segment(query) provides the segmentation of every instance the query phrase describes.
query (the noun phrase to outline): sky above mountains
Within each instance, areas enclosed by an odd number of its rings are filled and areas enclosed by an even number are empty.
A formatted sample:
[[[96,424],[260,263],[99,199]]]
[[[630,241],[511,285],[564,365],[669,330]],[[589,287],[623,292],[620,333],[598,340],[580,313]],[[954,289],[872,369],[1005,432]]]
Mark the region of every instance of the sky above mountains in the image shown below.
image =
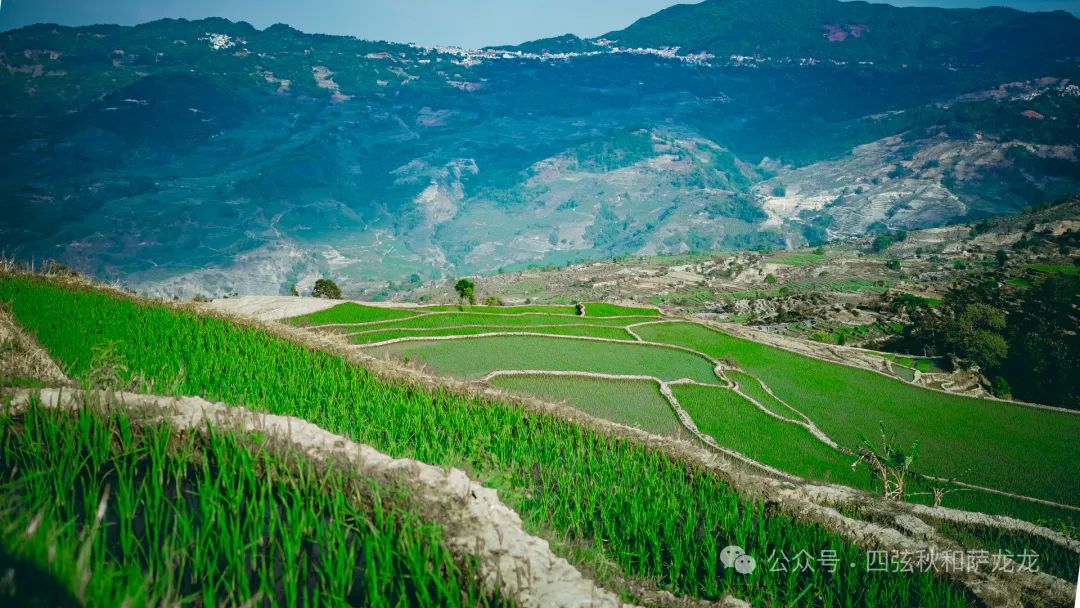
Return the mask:
[[[352,35],[367,39],[413,42],[425,45],[456,45],[470,47],[515,43],[568,33],[589,37],[625,27],[637,19],[677,3],[670,0],[427,0],[158,0],[151,3],[144,0],[0,0],[0,31],[40,22],[53,22],[69,25],[104,23],[135,24],[166,17],[199,18],[213,16],[246,21],[261,28],[281,21],[306,32]],[[895,0],[893,4],[904,6],[976,7],[991,5],[1005,5],[1024,10],[1067,10],[1080,15],[1080,0]]]

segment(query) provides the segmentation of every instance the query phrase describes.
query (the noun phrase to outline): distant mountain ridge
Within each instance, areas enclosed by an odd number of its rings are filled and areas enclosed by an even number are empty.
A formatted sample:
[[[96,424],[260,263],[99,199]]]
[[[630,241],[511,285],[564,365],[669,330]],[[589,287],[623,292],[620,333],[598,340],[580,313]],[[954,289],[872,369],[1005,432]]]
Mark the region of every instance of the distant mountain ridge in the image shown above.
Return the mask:
[[[673,46],[689,52],[708,52],[719,56],[748,55],[871,63],[885,68],[914,67],[951,67],[1013,70],[1035,62],[1045,62],[1080,56],[1080,19],[1066,12],[1030,13],[1008,8],[950,9],[893,6],[859,1],[817,0],[707,0],[698,4],[679,4],[644,18],[622,30],[610,32],[602,37],[623,46],[642,47]]]
[[[389,282],[413,281],[615,255],[794,246],[883,228],[923,227],[1017,209],[1079,189],[1080,69],[1073,41],[1057,37],[1077,22],[1055,13],[1027,18],[1015,11],[904,12],[867,5],[816,0],[780,15],[777,1],[711,0],[700,5],[675,7],[596,41],[564,36],[520,46],[481,50],[447,49],[303,33],[283,24],[263,30],[222,19],[158,21],[134,27],[38,25],[0,35],[0,252],[28,259],[53,258],[82,271],[160,293],[286,293],[332,275],[353,295],[379,296]],[[921,62],[905,68],[886,62],[802,57],[802,50],[842,48],[875,59],[888,15],[934,15],[968,24],[943,39],[938,24],[904,38]],[[731,57],[721,53],[747,43],[731,33],[767,21],[780,34],[754,42],[761,52],[772,44],[791,56]],[[962,36],[969,36],[965,57],[983,58],[979,67],[934,63],[960,52]],[[1028,41],[1009,58],[997,50],[1019,40]],[[1045,21],[1045,40],[1032,39],[1032,25]]]

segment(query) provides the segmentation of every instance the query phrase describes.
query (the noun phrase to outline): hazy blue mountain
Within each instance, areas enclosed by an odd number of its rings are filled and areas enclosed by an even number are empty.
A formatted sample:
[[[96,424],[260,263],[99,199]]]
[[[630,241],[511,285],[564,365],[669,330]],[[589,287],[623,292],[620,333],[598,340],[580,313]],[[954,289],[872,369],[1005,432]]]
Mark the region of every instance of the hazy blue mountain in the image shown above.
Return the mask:
[[[1077,189],[1080,92],[1073,83],[1078,71],[1074,17],[1062,13],[1030,15],[1009,11],[911,11],[860,3],[808,2],[780,16],[774,2],[713,1],[670,9],[597,41],[563,37],[510,48],[464,51],[306,34],[280,24],[263,30],[219,19],[78,28],[38,25],[0,35],[0,249],[23,258],[53,258],[106,279],[122,279],[145,289],[177,293],[280,292],[331,274],[350,292],[376,293],[389,281],[433,278],[601,256],[792,245],[865,231],[873,226],[922,227],[1021,208]],[[755,36],[760,58],[744,58],[745,29],[767,21],[775,37]],[[867,27],[835,42],[834,25]]]

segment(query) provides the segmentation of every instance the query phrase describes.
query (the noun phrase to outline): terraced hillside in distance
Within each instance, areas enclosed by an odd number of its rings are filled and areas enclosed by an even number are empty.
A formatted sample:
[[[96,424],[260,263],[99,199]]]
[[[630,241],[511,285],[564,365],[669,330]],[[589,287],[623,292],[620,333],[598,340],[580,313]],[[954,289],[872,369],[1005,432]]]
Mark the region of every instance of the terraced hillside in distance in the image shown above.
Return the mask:
[[[894,503],[836,485],[826,496],[807,491],[794,474],[811,475],[806,469],[755,451],[756,434],[746,433],[747,444],[730,443],[721,429],[756,418],[793,430],[788,446],[813,445],[822,467],[832,467],[825,431],[781,396],[757,402],[768,383],[744,392],[739,386],[755,369],[734,373],[734,364],[672,339],[654,343],[640,334],[672,325],[659,311],[584,305],[628,337],[620,340],[575,336],[409,337],[367,346],[348,342],[349,323],[403,323],[449,315],[505,319],[508,332],[576,320],[571,308],[521,311],[401,309],[342,303],[304,318],[269,324],[245,321],[189,306],[150,302],[69,279],[6,275],[0,278],[2,308],[82,387],[109,387],[118,402],[103,411],[50,389],[6,391],[0,450],[6,478],[20,480],[0,487],[4,508],[17,517],[5,529],[5,550],[90,599],[112,590],[183,594],[181,605],[237,584],[237,600],[269,594],[310,603],[328,589],[373,594],[395,606],[394,593],[417,593],[415,569],[449,582],[420,599],[411,594],[401,603],[426,606],[445,593],[464,603],[555,605],[556,589],[600,606],[617,600],[660,606],[697,599],[808,606],[968,606],[993,593],[1024,593],[1061,604],[1072,586],[1059,577],[1077,564],[1076,542],[1058,532],[1007,518],[971,521],[958,511]],[[865,567],[877,547],[960,547],[962,542],[1020,553],[1032,547],[1045,557],[1044,589],[1023,581],[1022,573],[928,571],[899,576]],[[571,404],[580,410],[502,393],[480,394],[465,384],[427,379],[369,356],[407,347],[417,363],[426,356],[423,345],[459,347],[449,373]],[[148,543],[208,542],[224,540],[178,577],[138,586],[162,567],[142,554]],[[65,541],[57,547],[83,556],[86,538],[101,537],[72,571],[42,559],[43,537],[26,537],[25,529],[46,526]],[[268,522],[270,544],[252,543],[253,522],[230,529],[226,540],[198,521],[210,515]],[[788,556],[823,551],[844,567],[786,572],[765,566]],[[275,581],[244,578],[249,563],[274,563],[297,546],[306,552]],[[460,511],[487,513],[474,526],[499,513],[503,527],[463,537]],[[62,486],[79,479],[73,499],[34,515],[46,488]],[[319,519],[375,522],[330,540],[315,533]],[[893,517],[931,522],[918,538],[889,527]],[[82,448],[64,455],[30,447],[72,436]],[[253,491],[263,502],[215,504],[213,496]],[[722,552],[732,544],[746,552],[739,571],[723,565]],[[557,581],[541,579],[540,559],[565,561]],[[89,587],[78,583],[85,563],[112,583]],[[214,558],[219,548],[258,546],[249,556]],[[315,458],[324,449],[335,463],[352,462],[360,478]],[[484,356],[477,347],[503,340],[525,340]],[[1070,419],[1052,420],[1045,432],[1068,434]],[[511,537],[515,544],[486,551],[483,540]],[[278,480],[249,491],[252,474]],[[146,481],[158,474],[172,480],[162,487]],[[541,339],[548,359],[529,353]],[[1021,411],[1019,406],[994,402],[985,406]],[[296,447],[270,450],[277,440]],[[369,553],[387,556],[376,565]]]
[[[876,483],[864,466],[851,467],[863,438],[878,436],[882,424],[903,445],[919,444],[915,501],[932,503],[934,486],[951,488],[943,505],[1073,526],[1080,520],[1080,478],[1068,463],[1079,455],[1074,437],[1080,436],[1080,416],[1072,412],[935,391],[913,384],[912,379],[928,370],[923,361],[880,353],[878,366],[867,370],[825,361],[726,334],[723,326],[666,316],[651,308],[616,309],[585,302],[585,315],[577,315],[573,306],[542,307],[450,306],[393,309],[345,303],[314,314],[290,319],[288,323],[344,336],[372,357],[408,363],[433,374],[489,384],[512,392],[565,402],[590,414],[659,434],[695,437],[711,447],[799,477],[873,490]],[[680,421],[681,430],[672,431],[671,420]]]

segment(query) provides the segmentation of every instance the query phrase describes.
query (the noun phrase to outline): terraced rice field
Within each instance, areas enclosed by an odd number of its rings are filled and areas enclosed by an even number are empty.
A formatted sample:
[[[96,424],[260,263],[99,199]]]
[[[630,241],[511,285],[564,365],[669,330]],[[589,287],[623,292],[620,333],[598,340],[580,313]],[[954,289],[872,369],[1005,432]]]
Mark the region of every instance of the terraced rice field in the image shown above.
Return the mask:
[[[529,310],[501,313],[499,308],[486,308],[484,313],[460,316],[482,319],[483,326],[444,327],[430,332],[413,332],[414,326],[442,323],[438,315],[391,321],[352,338],[367,345],[387,340],[409,340],[367,349],[371,355],[422,364],[435,373],[476,381],[498,370],[571,371],[654,378],[661,383],[684,377],[706,384],[725,384],[711,371],[712,362],[728,357],[739,368],[724,373],[748,398],[780,417],[815,425],[833,445],[824,443],[805,428],[774,419],[758,409],[735,408],[720,412],[701,406],[700,397],[711,390],[679,386],[675,393],[692,399],[686,409],[704,432],[726,447],[795,475],[872,490],[871,479],[866,470],[851,472],[852,457],[837,448],[855,449],[864,437],[875,437],[882,421],[903,443],[922,442],[918,469],[925,474],[1069,505],[1080,505],[1080,480],[1067,461],[1080,456],[1072,438],[1080,435],[1080,416],[1008,405],[930,391],[875,373],[832,364],[733,337],[700,324],[654,317],[587,318],[584,323],[610,322],[605,327],[550,327],[551,322],[576,319]],[[1080,523],[1080,512],[1012,497],[967,489],[950,495],[946,504],[968,509],[1011,514],[1032,520]],[[593,414],[599,410],[584,401],[586,380],[569,392],[545,390],[542,378],[499,379],[493,384],[536,396],[565,401]],[[704,365],[692,353],[674,352],[649,344],[627,345],[556,338],[496,336],[463,339],[471,334],[528,331],[549,331],[622,341],[637,340],[684,347],[711,359]],[[671,406],[664,398],[639,401],[651,410],[650,419],[665,419]],[[736,415],[749,431],[735,438],[723,417]],[[651,431],[654,423],[622,417],[614,410],[606,417]],[[893,366],[897,379],[913,381],[915,372],[900,361]],[[797,449],[777,450],[776,436],[791,442]],[[929,501],[928,483],[918,489],[928,491],[912,500]],[[738,403],[738,394],[711,399]],[[598,385],[597,391],[613,391],[618,386]],[[603,401],[619,401],[617,389]],[[1048,475],[1030,475],[1029,471],[1046,469]],[[438,335],[443,341],[424,340]]]
[[[483,325],[481,326],[461,326],[431,329],[423,328],[370,329],[348,334],[350,340],[356,344],[371,345],[397,339],[449,336],[469,336],[486,334],[511,332],[565,336],[578,336],[600,338],[615,340],[627,340],[632,339],[630,335],[624,328],[587,325],[535,326],[520,326],[510,327],[503,325]]]
[[[761,462],[803,478],[815,479],[857,487],[866,487],[868,479],[865,471],[853,472],[850,466],[855,457],[845,456],[817,440],[804,428],[777,419],[764,413],[748,401],[730,389],[687,385],[673,387],[673,391],[680,404],[689,413],[700,430],[716,439],[720,444]]]
[[[437,305],[420,307],[414,310],[423,311],[462,312],[508,314],[539,313],[553,315],[564,315],[577,316],[576,307],[571,305],[565,306],[536,305],[496,307],[490,306]],[[655,308],[628,307],[604,303],[589,302],[584,303],[587,317],[640,316],[659,318],[661,313]]]
[[[104,345],[121,361],[124,379],[149,391],[197,395],[258,410],[296,416],[395,456],[407,456],[441,466],[460,466],[499,491],[530,527],[564,547],[588,549],[570,554],[619,573],[689,597],[715,600],[729,592],[760,605],[847,606],[968,606],[969,599],[930,572],[902,576],[863,568],[868,555],[832,531],[770,511],[766,504],[742,498],[714,472],[648,447],[496,400],[480,400],[441,389],[387,381],[335,353],[326,352],[229,321],[81,288],[57,286],[37,279],[0,278],[0,296],[16,317],[75,377],[85,377]],[[719,566],[719,550],[735,542],[752,555],[796,555],[803,551],[833,551],[842,567],[833,572],[820,570],[779,572],[760,567],[745,576]],[[606,354],[608,365],[646,346],[597,343],[619,348]],[[691,357],[688,367],[709,370],[706,360],[683,352],[652,348]],[[113,556],[102,556],[102,564],[123,567]],[[93,500],[80,502],[93,512]]]
[[[655,382],[635,380],[610,380],[581,377],[566,377],[509,375],[492,378],[490,382],[493,386],[517,393],[534,395],[550,401],[567,403],[593,416],[639,428],[660,435],[683,439],[689,438],[689,434],[681,424]]]
[[[896,433],[902,444],[921,441],[920,460],[923,472],[1073,505],[1080,505],[1080,473],[1070,464],[1080,455],[1075,437],[1080,437],[1080,416],[929,391],[873,373],[817,360],[734,337],[692,322],[640,326],[634,330],[644,339],[686,346],[718,358],[731,357],[743,371],[763,380],[777,396],[798,409],[841,445],[858,446],[861,436],[875,437],[880,421]]]
[[[438,373],[468,379],[478,379],[496,370],[530,370],[573,371],[620,375],[643,375],[670,381],[686,378],[704,383],[718,383],[712,364],[708,359],[683,351],[625,342],[611,342],[552,337],[512,336],[497,336],[452,340],[407,342],[369,349],[369,353],[377,358],[389,356],[402,359],[421,361]]]
[[[417,313],[410,310],[401,310],[379,307],[365,306],[353,303],[344,303],[330,308],[290,320],[294,324],[304,326],[314,326],[341,323],[367,323],[415,317]]]

